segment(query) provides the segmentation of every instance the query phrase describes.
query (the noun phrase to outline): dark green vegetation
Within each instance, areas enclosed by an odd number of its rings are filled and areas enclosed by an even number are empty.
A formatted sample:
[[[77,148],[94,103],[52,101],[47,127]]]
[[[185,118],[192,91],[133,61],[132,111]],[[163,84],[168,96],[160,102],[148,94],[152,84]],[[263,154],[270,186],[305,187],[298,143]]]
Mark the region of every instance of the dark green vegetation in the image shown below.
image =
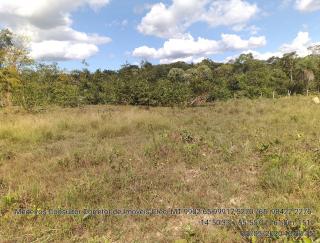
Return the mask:
[[[14,215],[14,208],[35,209],[80,209],[89,208],[98,209],[181,208],[311,208],[314,214],[289,217],[314,220],[315,225],[298,225],[302,232],[315,229],[316,235],[312,240],[320,238],[319,226],[320,208],[320,154],[319,150],[320,132],[320,107],[312,102],[311,97],[297,97],[273,99],[243,99],[218,102],[209,107],[187,108],[164,108],[158,107],[147,109],[129,106],[88,106],[84,108],[57,108],[31,114],[23,110],[0,111],[0,239],[10,242],[203,242],[250,242],[255,240],[240,237],[240,230],[256,229],[251,226],[229,227],[202,226],[198,224],[199,219],[234,218],[226,216],[135,216],[33,216]],[[310,242],[310,239],[293,238],[289,241],[280,236],[278,242]],[[259,229],[270,230],[293,230],[298,228],[277,226]],[[274,218],[285,220],[284,214]],[[270,242],[277,242],[275,236]]]
[[[273,57],[266,61],[255,60],[251,54],[242,55],[237,59],[226,64],[216,63],[210,60],[205,60],[198,64],[176,63],[168,65],[153,65],[147,62],[142,62],[140,66],[125,64],[119,71],[101,70],[91,72],[86,69],[67,72],[61,70],[55,65],[49,65],[33,63],[26,56],[27,52],[21,46],[16,43],[14,35],[8,31],[2,30],[0,36],[0,104],[3,106],[18,105],[28,109],[41,106],[56,105],[67,107],[73,107],[83,105],[112,104],[122,104],[156,106],[165,106],[184,105],[243,97],[251,98],[260,97],[275,97],[293,94],[303,94],[314,91],[319,91],[320,85],[320,58],[316,53],[316,48],[314,48],[314,54],[301,59],[294,53],[289,53],[280,58]]]

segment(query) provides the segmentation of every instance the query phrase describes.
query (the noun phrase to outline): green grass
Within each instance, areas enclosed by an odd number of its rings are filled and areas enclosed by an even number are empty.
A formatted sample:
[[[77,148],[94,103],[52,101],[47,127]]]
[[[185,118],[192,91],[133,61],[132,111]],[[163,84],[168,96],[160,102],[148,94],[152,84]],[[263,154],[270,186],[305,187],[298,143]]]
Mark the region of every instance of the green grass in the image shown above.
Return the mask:
[[[242,99],[216,103],[208,107],[186,108],[144,108],[124,106],[100,106],[70,109],[54,108],[32,114],[21,111],[0,111],[0,239],[6,242],[248,242],[256,239],[242,238],[239,227],[200,226],[198,220],[214,218],[213,216],[157,216],[151,217],[135,216],[56,216],[14,215],[14,209],[20,208],[33,209],[54,209],[58,208],[73,209],[111,209],[124,208],[131,209],[166,208],[312,208],[315,226],[300,227],[304,230],[315,229],[318,235],[310,239],[314,241],[319,238],[320,194],[320,106],[313,104],[310,97],[292,97],[275,100],[268,99],[250,100]],[[283,237],[269,241],[285,242]],[[299,238],[291,238],[292,242],[299,242]],[[241,230],[250,230],[248,225]],[[273,226],[274,231],[281,229]]]

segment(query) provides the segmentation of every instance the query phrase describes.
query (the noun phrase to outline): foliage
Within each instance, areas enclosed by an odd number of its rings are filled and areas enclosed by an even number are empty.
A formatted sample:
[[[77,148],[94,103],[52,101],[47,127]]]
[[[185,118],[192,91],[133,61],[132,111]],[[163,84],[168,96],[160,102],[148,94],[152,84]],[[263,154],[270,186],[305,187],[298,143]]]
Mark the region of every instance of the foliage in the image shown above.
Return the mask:
[[[249,98],[282,96],[290,94],[301,94],[320,90],[320,57],[317,52],[318,46],[311,47],[313,54],[303,58],[298,57],[295,52],[286,54],[282,58],[273,57],[265,61],[254,59],[253,54],[243,54],[228,63],[216,63],[208,59],[196,64],[189,64],[182,62],[168,64],[154,65],[146,61],[141,62],[140,66],[126,63],[118,71],[106,70],[97,70],[93,73],[87,69],[68,71],[61,70],[56,64],[33,63],[28,57],[27,52],[17,37],[8,30],[1,30],[0,35],[0,104],[4,106],[19,105],[27,109],[31,109],[37,106],[52,105],[69,106],[107,104],[124,104],[150,106],[169,106],[189,104],[193,100],[199,97],[208,97],[207,102],[245,97]]]

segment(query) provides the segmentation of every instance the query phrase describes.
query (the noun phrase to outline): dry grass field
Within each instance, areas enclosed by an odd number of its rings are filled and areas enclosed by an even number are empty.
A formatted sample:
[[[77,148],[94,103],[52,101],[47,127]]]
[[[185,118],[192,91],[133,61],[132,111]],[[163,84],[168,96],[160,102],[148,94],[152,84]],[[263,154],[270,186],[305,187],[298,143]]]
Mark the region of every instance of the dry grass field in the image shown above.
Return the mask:
[[[216,103],[206,107],[186,108],[150,108],[123,106],[98,106],[68,109],[52,108],[34,113],[27,113],[20,110],[0,111],[0,242],[199,242],[316,242],[320,235],[320,106],[313,103],[310,97],[292,97],[283,99],[233,100]],[[200,219],[240,219],[234,215],[130,215],[92,215],[88,214],[72,215],[15,215],[15,209],[45,210],[54,209],[146,209],[151,208],[163,209],[176,208],[250,208],[254,209],[299,208],[311,208],[312,215],[289,215],[304,220],[298,227],[269,226],[268,230],[298,230],[305,232],[311,230],[315,233],[309,237],[290,237],[282,236],[269,238],[243,237],[241,231],[262,228],[245,225],[241,227],[235,225],[217,226],[200,224]],[[276,216],[267,214],[253,217],[268,219]],[[277,219],[286,219],[286,215],[280,214]],[[304,222],[311,220],[310,224]]]

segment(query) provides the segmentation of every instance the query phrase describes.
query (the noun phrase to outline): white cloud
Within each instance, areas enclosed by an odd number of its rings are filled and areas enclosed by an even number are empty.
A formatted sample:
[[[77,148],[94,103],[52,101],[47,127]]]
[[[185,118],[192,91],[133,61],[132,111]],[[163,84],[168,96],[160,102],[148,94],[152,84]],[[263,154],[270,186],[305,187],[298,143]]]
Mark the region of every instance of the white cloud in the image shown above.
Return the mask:
[[[160,60],[160,64],[168,64],[178,62],[194,63],[196,63],[194,64],[199,63],[205,59],[204,57],[197,57],[189,56],[189,57],[173,59],[166,59],[168,58],[162,59]]]
[[[227,50],[238,50],[252,48],[256,48],[261,47],[266,45],[266,39],[264,36],[256,37],[251,37],[247,40],[245,40],[241,39],[238,35],[224,34],[222,34],[222,41],[219,43]]]
[[[98,50],[98,45],[110,42],[112,40],[108,37],[76,31],[71,26],[72,24],[71,13],[81,7],[88,6],[95,10],[99,9],[109,3],[109,0],[56,0],[36,1],[14,0],[0,0],[0,22],[5,26],[20,34],[28,36],[30,39],[31,56],[37,59],[46,60],[53,60],[57,61],[62,60],[82,59],[87,58],[95,54]],[[88,47],[88,50],[82,51],[80,47]]]
[[[240,36],[228,34],[221,34],[221,40],[211,40],[203,38],[199,38],[196,40],[190,35],[186,36],[182,38],[173,38],[166,41],[165,42],[162,48],[158,49],[152,48],[147,46],[143,46],[135,49],[132,54],[133,56],[147,59],[160,59],[160,63],[168,63],[182,60],[190,62],[206,56],[223,52],[228,51],[234,51],[260,47],[266,45],[266,39],[264,36],[256,37],[252,37],[247,40],[244,40],[239,37]]]
[[[282,53],[297,52],[297,55],[304,57],[310,54],[310,52],[308,49],[308,48],[312,43],[308,32],[299,32],[296,38],[289,44],[285,44],[281,46],[280,50]]]
[[[279,50],[274,52],[268,52],[262,53],[252,50],[247,50],[241,53],[245,54],[252,53],[254,57],[255,58],[261,60],[266,60],[274,56],[277,57],[282,57],[284,54],[292,52],[296,52],[298,56],[303,57],[304,57],[313,53],[307,48],[313,45],[320,44],[318,43],[313,43],[310,37],[308,32],[299,32],[295,38],[291,43],[287,43],[280,46]],[[234,59],[238,56],[232,56],[234,57],[230,57],[226,58],[226,62],[232,59]]]
[[[259,12],[257,5],[248,2],[244,0],[173,0],[172,5],[168,6],[162,3],[154,4],[138,26],[138,30],[142,33],[148,35],[152,35],[165,38],[175,38],[184,36],[186,29],[196,22],[204,22],[214,27],[217,26],[229,26],[244,25]]]
[[[236,32],[246,31],[250,33],[252,35],[257,35],[260,30],[260,28],[254,25],[247,26],[246,24],[238,24],[240,25],[236,25],[232,27],[232,30]]]
[[[243,0],[216,0],[212,2],[207,13],[205,13],[203,17],[206,22],[213,26],[217,26],[222,25],[229,26],[246,23],[248,21],[254,16],[258,13],[259,9],[258,9],[257,5],[247,2]]]
[[[296,8],[301,11],[305,11],[307,12],[320,10],[320,0],[296,0]]]
[[[50,61],[60,60],[81,59],[85,59],[98,52],[98,49],[96,45],[84,43],[74,43],[67,41],[44,41],[37,43],[32,43],[31,46],[33,51],[31,54],[32,57],[36,59],[44,59]]]

